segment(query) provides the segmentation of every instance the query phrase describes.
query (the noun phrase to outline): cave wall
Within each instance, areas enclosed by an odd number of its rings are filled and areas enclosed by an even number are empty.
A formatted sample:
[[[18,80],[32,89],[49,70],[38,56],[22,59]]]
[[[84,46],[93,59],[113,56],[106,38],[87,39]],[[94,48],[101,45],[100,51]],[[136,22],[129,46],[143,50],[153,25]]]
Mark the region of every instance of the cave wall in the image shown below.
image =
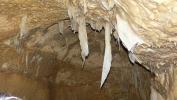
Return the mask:
[[[129,61],[127,51],[122,45],[120,46],[116,43],[114,37],[112,37],[113,59],[112,64],[112,68],[110,72],[107,80],[101,90],[100,87],[100,83],[102,70],[102,66],[104,54],[104,30],[97,32],[91,29],[89,25],[87,27],[87,31],[89,35],[88,41],[89,40],[90,53],[85,63],[84,68],[82,68],[82,60],[80,55],[80,51],[81,53],[78,37],[78,33],[74,34],[70,28],[70,21],[65,21],[64,33],[62,36],[59,31],[58,23],[52,25],[48,27],[43,29],[39,27],[35,28],[31,30],[30,35],[26,36],[24,40],[20,40],[15,35],[14,37],[8,36],[1,37],[1,63],[0,61],[1,67],[0,66],[1,75],[0,80],[4,80],[0,85],[2,87],[0,92],[6,92],[19,97],[25,100],[31,100],[29,99],[40,100],[57,100],[61,99],[68,100],[80,100],[84,99],[103,100],[111,99],[134,100],[134,99],[141,100],[146,100],[150,99],[150,79],[153,78],[153,74],[148,71],[141,66],[137,64],[133,64]]]

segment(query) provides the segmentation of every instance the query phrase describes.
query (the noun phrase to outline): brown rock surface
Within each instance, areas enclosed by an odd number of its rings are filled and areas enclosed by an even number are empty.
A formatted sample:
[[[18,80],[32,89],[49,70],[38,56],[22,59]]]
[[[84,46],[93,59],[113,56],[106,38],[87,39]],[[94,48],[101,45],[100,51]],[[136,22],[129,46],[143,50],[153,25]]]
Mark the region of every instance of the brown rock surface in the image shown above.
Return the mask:
[[[26,100],[55,100],[62,99],[67,100],[71,99],[81,100],[85,99],[106,100],[110,99],[127,100],[146,100],[150,99],[150,85],[151,87],[151,100],[159,98],[170,100],[177,98],[175,94],[176,92],[175,69],[176,65],[176,4],[177,4],[175,0],[135,0],[137,1],[129,0],[96,0],[30,0],[0,0],[0,60],[1,82],[0,87],[4,87],[0,91],[3,92],[7,92],[20,97]],[[144,43],[136,46],[128,52],[122,45],[120,51],[114,40],[113,35],[111,40],[112,54],[112,67],[107,80],[104,86],[101,90],[99,89],[100,85],[102,66],[104,57],[104,26],[108,21],[111,26],[111,30],[117,31],[120,36],[122,31],[118,31],[119,27],[120,26],[123,32],[129,26],[132,31],[131,32],[140,39],[142,39]],[[81,53],[77,31],[78,31],[79,17],[84,17],[87,23],[87,28],[89,51],[89,56],[87,57],[83,70],[82,65]],[[132,65],[128,58],[128,53],[132,54],[135,60],[141,64],[147,69],[151,71],[151,73],[138,64]],[[128,26],[121,26],[116,15],[117,13],[121,19],[128,23]],[[64,35],[60,34],[59,23],[63,21],[64,23]],[[154,72],[157,77],[150,82]],[[127,45],[121,36],[120,38],[125,47]]]
[[[95,32],[89,27],[87,28],[89,36],[89,42],[90,52],[89,56],[86,61],[84,68],[81,67],[82,61],[80,55],[80,48],[78,39],[77,34],[73,34],[71,30],[67,27],[68,22],[66,20],[66,26],[64,32],[64,37],[58,33],[58,23],[47,28],[46,33],[40,28],[35,29],[33,34],[26,37],[22,42],[15,37],[2,37],[1,42],[1,49],[0,53],[1,57],[1,65],[0,69],[2,74],[0,80],[7,80],[4,78],[9,77],[8,81],[4,81],[0,86],[4,87],[0,92],[8,92],[21,98],[25,100],[31,100],[32,97],[35,100],[58,100],[62,99],[67,100],[81,100],[85,99],[90,100],[106,100],[110,99],[131,100],[137,99],[138,100],[142,100],[149,99],[150,91],[150,79],[152,75],[142,67],[136,64],[132,65],[129,60],[127,54],[122,47],[118,51],[118,47],[114,41],[114,38],[112,38],[113,55],[112,68],[108,78],[103,88],[100,91],[100,84],[102,68],[103,56],[103,51],[101,54],[102,49],[104,49],[104,39],[103,30],[101,33]],[[21,42],[18,44],[13,44],[17,42]],[[40,90],[37,93],[35,89]]]

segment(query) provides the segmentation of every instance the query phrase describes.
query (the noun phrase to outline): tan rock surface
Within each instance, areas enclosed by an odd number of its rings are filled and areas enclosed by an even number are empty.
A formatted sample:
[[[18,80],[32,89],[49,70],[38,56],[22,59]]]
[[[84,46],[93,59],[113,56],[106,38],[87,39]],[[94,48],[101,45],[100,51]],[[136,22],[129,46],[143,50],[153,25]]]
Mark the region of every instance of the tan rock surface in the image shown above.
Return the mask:
[[[71,30],[68,30],[68,23],[66,20],[66,26],[64,29],[64,35],[58,34],[58,24],[55,24],[49,27],[44,31],[40,28],[33,29],[33,34],[25,36],[25,40],[21,40],[16,37],[12,37],[4,36],[1,37],[1,48],[0,53],[1,57],[0,68],[2,74],[0,78],[3,82],[0,86],[4,87],[0,92],[8,92],[25,100],[30,100],[32,97],[36,100],[56,100],[63,99],[68,100],[72,98],[74,100],[90,99],[95,100],[120,99],[127,100],[125,99],[134,100],[149,99],[150,89],[150,78],[152,77],[149,72],[144,69],[136,64],[133,66],[130,62],[126,53],[121,46],[120,52],[114,41],[112,41],[113,55],[112,69],[106,82],[101,91],[100,88],[100,84],[102,68],[103,56],[103,52],[105,51],[101,52],[104,47],[104,37],[103,30],[101,33],[95,32],[89,27],[87,28],[89,36],[89,41],[90,53],[87,59],[83,70],[82,67],[82,62],[80,54],[80,49],[79,42],[77,34],[73,34]],[[33,94],[35,91],[35,89],[41,90],[45,87],[47,91]],[[9,77],[9,81],[5,81],[4,77]],[[15,84],[12,84],[11,81],[14,81]],[[12,73],[18,73],[17,75]],[[23,80],[25,81],[20,81],[19,79]],[[33,84],[37,84],[34,87]],[[29,93],[30,90],[33,93]],[[17,77],[15,79],[12,77]],[[50,94],[47,93],[50,91]],[[19,87],[18,89],[15,87]],[[21,90],[23,87],[23,91]],[[14,87],[10,86],[13,85]],[[35,88],[40,87],[42,88]]]
[[[147,69],[156,75],[156,79],[157,83],[162,84],[152,88],[160,91],[158,86],[164,87],[167,92],[163,94],[160,92],[163,97],[169,100],[176,98],[176,96],[171,96],[176,93],[176,81],[173,81],[175,76],[169,76],[177,72],[169,70],[176,67],[176,6],[177,4],[175,0],[123,0],[125,1],[117,0],[36,0],[12,0],[14,1],[6,0],[0,0],[0,36],[1,42],[0,44],[1,48],[0,52],[2,61],[0,61],[1,67],[1,71],[11,73],[17,73],[27,75],[41,79],[45,79],[48,81],[57,82],[56,87],[61,88],[58,84],[64,80],[65,85],[77,83],[75,79],[69,81],[72,83],[66,83],[68,82],[67,78],[76,73],[72,73],[67,69],[63,69],[67,71],[63,73],[65,74],[59,73],[63,70],[53,70],[58,68],[58,60],[80,68],[82,64],[80,53],[80,49],[78,37],[78,34],[72,34],[78,31],[79,17],[85,17],[86,22],[93,28],[91,29],[87,24],[88,43],[90,52],[83,69],[90,68],[88,72],[92,69],[97,68],[101,69],[103,61],[104,55],[104,26],[108,21],[111,25],[111,29],[117,31],[124,46],[131,49],[133,59],[142,64]],[[117,47],[115,47],[115,43],[113,37],[111,42],[112,46],[112,68],[118,70],[121,65],[128,69],[133,70],[125,52],[123,53],[123,49],[119,52]],[[128,34],[125,32],[132,32],[132,36],[129,43],[131,44],[131,39],[134,36],[143,41],[143,45],[138,45],[139,39],[137,43],[135,49],[127,46],[123,39],[123,33]],[[66,91],[71,88],[63,88],[63,90],[57,90],[53,84],[51,87],[55,93],[59,91],[61,95],[72,97],[73,95],[77,98],[84,98],[77,96],[79,93],[73,94]],[[168,85],[172,84],[174,89],[172,93],[167,93],[172,90],[172,88],[168,88],[160,81],[163,78],[157,78],[162,75],[169,81]],[[111,98],[112,93],[111,91],[107,98],[103,93],[107,93],[109,86],[109,80],[105,86],[105,92],[101,93],[100,100]],[[58,23],[64,20],[64,32],[63,36],[59,34],[61,26]],[[144,91],[148,94],[149,92],[145,90],[136,91],[137,99],[141,99],[145,96],[137,93]],[[82,87],[74,88],[71,85],[72,90],[85,91]],[[126,26],[120,26],[122,25],[120,20],[117,22],[119,16]],[[93,83],[99,86],[100,79],[96,78],[97,82]],[[101,77],[101,71],[100,69],[100,74],[94,77]],[[94,30],[102,31],[100,33],[92,31]],[[130,84],[136,84],[138,83],[127,82]],[[58,98],[61,96],[55,95],[54,97]],[[84,95],[89,94],[83,91]],[[145,100],[150,97],[146,97],[142,100]],[[69,76],[62,78],[66,74]],[[168,76],[172,77],[172,80],[167,77]],[[64,90],[66,94],[61,94]],[[96,100],[96,95],[92,97]],[[57,79],[53,79],[55,75]],[[130,94],[127,98],[131,98]],[[74,30],[72,33],[70,29]],[[116,74],[112,75],[116,77]],[[89,85],[83,85],[87,87]],[[90,76],[89,72],[88,76]]]

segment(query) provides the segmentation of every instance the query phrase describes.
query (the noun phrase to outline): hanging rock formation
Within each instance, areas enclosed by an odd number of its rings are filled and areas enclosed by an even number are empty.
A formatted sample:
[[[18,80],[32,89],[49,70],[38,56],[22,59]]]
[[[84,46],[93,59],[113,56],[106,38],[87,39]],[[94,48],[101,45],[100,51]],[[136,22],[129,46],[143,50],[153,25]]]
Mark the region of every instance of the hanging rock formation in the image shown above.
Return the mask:
[[[67,39],[71,39],[73,38],[66,38],[65,43],[61,42],[59,48],[52,48],[56,46],[49,48],[48,46],[44,46],[44,44],[50,44],[46,41],[54,38],[55,32],[48,35],[50,30],[53,30],[51,26],[58,24],[58,30],[63,36],[67,36],[64,31],[65,22],[69,22],[71,30],[73,30],[74,35],[77,31],[80,42],[81,54],[83,62],[82,67],[86,61],[85,57],[91,57],[89,53],[92,53],[89,49],[89,36],[87,31],[86,26],[90,25],[92,29],[96,31],[100,31],[105,30],[105,52],[103,47],[101,51],[104,55],[102,77],[101,85],[103,84],[109,72],[111,65],[112,60],[116,57],[112,57],[111,48],[111,43],[110,45],[111,38],[110,36],[114,35],[119,44],[121,40],[121,42],[128,51],[130,61],[133,63],[137,62],[156,75],[155,79],[151,79],[151,94],[150,96],[151,100],[173,100],[177,99],[177,83],[175,78],[177,74],[176,65],[177,64],[176,60],[177,54],[176,49],[177,40],[176,33],[177,19],[176,21],[177,11],[177,1],[173,0],[36,0],[12,0],[14,1],[6,0],[0,0],[0,35],[1,39],[4,44],[13,48],[19,53],[25,52],[24,48],[28,48],[37,47],[34,49],[38,49],[42,51],[58,52],[62,49],[66,48],[72,45]],[[29,58],[30,53],[26,53],[25,57],[21,57],[26,60],[25,61],[26,70],[29,68],[28,64],[30,63]],[[65,59],[62,52],[58,58],[61,60]],[[39,57],[33,58],[38,60],[38,64],[44,58]],[[8,64],[4,63],[2,68],[7,68]],[[66,46],[62,46],[62,44],[67,44]],[[78,40],[73,39],[73,42]]]
[[[80,0],[75,1],[71,0],[67,3],[69,3],[68,12],[70,19],[77,21],[79,16],[85,16],[86,22],[90,24],[92,28],[99,31],[107,22],[111,24],[111,31],[116,30],[119,37],[123,44],[130,52],[129,56],[132,62],[136,61],[141,64],[145,66],[148,70],[152,71],[156,76],[155,83],[152,82],[152,86],[152,90],[156,91],[160,91],[159,88],[164,87],[162,92],[158,95],[152,93],[152,100],[156,100],[160,96],[162,95],[163,99],[168,100],[172,100],[177,99],[175,95],[175,81],[174,79],[175,77],[174,73],[176,65],[176,31],[175,33],[176,26],[176,22],[177,22],[175,18],[176,14],[176,0],[152,0],[147,1],[137,0],[139,1],[127,0],[122,1],[120,0],[88,0],[84,1]],[[153,85],[153,84],[160,84],[160,86]],[[105,69],[103,66],[103,74]],[[110,67],[108,64],[106,67]],[[163,82],[159,81],[163,79]]]

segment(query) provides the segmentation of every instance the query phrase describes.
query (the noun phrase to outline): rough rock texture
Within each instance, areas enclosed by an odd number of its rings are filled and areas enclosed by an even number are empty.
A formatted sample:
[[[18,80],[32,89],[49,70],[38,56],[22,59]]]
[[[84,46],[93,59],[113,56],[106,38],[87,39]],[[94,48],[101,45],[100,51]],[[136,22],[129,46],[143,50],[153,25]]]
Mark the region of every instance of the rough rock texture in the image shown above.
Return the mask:
[[[104,25],[108,22],[112,24],[111,28],[117,30],[120,39],[126,48],[131,51],[130,55],[133,56],[133,60],[135,60],[145,66],[147,69],[152,71],[158,77],[164,74],[170,77],[169,80],[167,77],[168,82],[165,84],[171,85],[174,76],[168,75],[174,73],[169,71],[171,67],[172,71],[176,66],[176,21],[176,4],[177,4],[175,0],[123,0],[125,1],[119,0],[70,0],[68,8],[68,14],[71,20],[74,20],[77,24],[79,16],[85,16],[86,22],[90,24],[93,29],[97,30],[101,30]],[[172,88],[165,89],[167,92],[163,94],[167,96],[163,99],[171,100],[175,99],[175,92],[171,92]],[[161,91],[158,86],[155,90]],[[165,87],[161,82],[160,84]],[[133,45],[132,42],[136,42]],[[171,86],[174,88],[177,86]],[[158,81],[160,80],[155,79]]]
[[[119,74],[116,72],[111,75],[111,71],[103,89],[100,92],[99,98],[97,92],[93,95],[93,90],[100,91],[93,86],[89,86],[91,83],[99,88],[104,51],[104,28],[106,23],[109,23],[111,31],[117,40],[120,38],[122,44],[128,49],[129,57],[132,62],[136,61],[143,65],[147,69],[156,75],[156,78],[151,81],[151,100],[162,99],[172,100],[177,98],[175,97],[176,90],[175,71],[176,63],[176,12],[176,0],[123,0],[50,0],[0,0],[0,35],[1,41],[0,46],[1,60],[0,64],[3,66],[0,68],[1,72],[22,74],[26,76],[43,80],[49,84],[44,86],[49,86],[44,93],[50,95],[40,100],[49,99],[52,94],[52,99],[71,99],[82,99],[86,94],[89,99],[119,99],[122,97],[119,97],[121,93],[126,94],[123,99],[139,99],[146,100],[150,98],[148,88],[151,76],[144,69],[137,67],[133,68],[128,59],[128,55],[121,49],[119,53],[118,47],[115,47],[115,42],[113,36],[111,41],[112,47],[112,70],[118,71]],[[85,19],[87,26],[88,41],[89,51],[89,55],[85,62],[83,71],[79,71],[82,66],[81,52],[78,39],[79,23],[81,17]],[[120,92],[122,90],[120,89],[114,91],[119,91],[117,95],[111,95],[118,92],[111,92],[115,89],[117,82],[121,87],[128,87],[123,84],[126,79],[129,88],[128,91]],[[61,66],[71,66],[71,65],[76,67],[68,68],[61,68]],[[16,94],[25,100],[24,94]],[[90,74],[91,70],[95,71],[96,75]],[[78,83],[80,79],[86,80],[80,83]],[[75,91],[80,91],[79,93],[71,94]],[[144,87],[142,88],[138,88],[139,85]],[[141,77],[144,73],[146,77]],[[116,81],[116,79],[121,79],[121,81]],[[87,80],[93,80],[93,83]],[[59,95],[65,95],[63,98]],[[22,76],[14,76],[19,78]],[[133,75],[133,79],[129,77]],[[25,98],[28,100],[30,96]],[[132,96],[133,93],[137,96]],[[72,33],[70,29],[74,30]],[[136,72],[137,69],[141,70]],[[99,33],[96,31],[102,31]],[[119,75],[123,71],[120,77]],[[89,76],[89,79],[85,78]],[[125,75],[128,78],[124,78]]]
[[[77,23],[79,16],[85,16],[86,22],[90,24],[93,29],[98,30],[102,29],[106,23],[107,22],[111,23],[112,27],[111,28],[116,30],[117,26],[119,29],[119,23],[122,23],[119,21],[117,21],[116,15],[117,15],[129,24],[129,27],[131,27],[133,35],[137,35],[138,37],[139,38],[143,40],[143,45],[139,46],[140,47],[135,48],[135,53],[137,56],[136,60],[140,63],[143,63],[143,65],[147,65],[149,70],[151,65],[154,72],[154,73],[158,73],[162,72],[167,68],[171,66],[175,66],[176,62],[175,63],[176,53],[175,51],[176,47],[176,39],[175,35],[176,21],[175,17],[176,15],[176,1],[174,0],[166,1],[168,0],[136,0],[138,1],[130,0],[123,0],[125,1],[117,0],[85,0],[86,4],[84,7],[84,0],[71,0],[70,2],[69,0],[68,14],[71,20],[73,20]],[[126,33],[127,32],[131,32],[122,30],[123,34],[121,31],[118,31],[120,36],[122,34],[131,35],[130,33]],[[124,42],[124,41],[122,37],[119,38]],[[131,49],[131,51],[134,51],[134,48],[130,48]],[[125,43],[126,48],[129,48]],[[87,9],[86,12],[85,11],[84,13],[85,9]],[[131,41],[127,39],[127,41]],[[121,27],[124,28],[126,27]]]
[[[1,92],[7,92],[19,97],[25,100],[58,100],[62,99],[67,100],[81,100],[85,99],[90,100],[106,100],[110,99],[131,100],[148,100],[150,97],[150,80],[153,75],[141,66],[136,64],[132,65],[129,60],[126,51],[121,47],[119,52],[116,42],[112,36],[113,59],[112,64],[112,68],[108,78],[102,89],[100,91],[100,84],[102,68],[103,57],[104,51],[104,30],[100,33],[93,31],[89,26],[87,29],[89,36],[89,42],[90,52],[89,56],[86,61],[83,70],[82,67],[82,60],[80,54],[80,49],[79,42],[77,34],[73,34],[69,28],[69,21],[65,21],[64,33],[62,37],[58,30],[59,28],[57,23],[47,28],[47,30],[45,31],[38,28],[33,31],[33,34],[26,37],[23,41],[15,37],[11,37],[7,36],[1,38],[1,49],[0,53],[1,57],[1,65],[0,69],[1,71],[0,80],[5,80],[0,84]],[[17,41],[20,44],[16,44]]]

